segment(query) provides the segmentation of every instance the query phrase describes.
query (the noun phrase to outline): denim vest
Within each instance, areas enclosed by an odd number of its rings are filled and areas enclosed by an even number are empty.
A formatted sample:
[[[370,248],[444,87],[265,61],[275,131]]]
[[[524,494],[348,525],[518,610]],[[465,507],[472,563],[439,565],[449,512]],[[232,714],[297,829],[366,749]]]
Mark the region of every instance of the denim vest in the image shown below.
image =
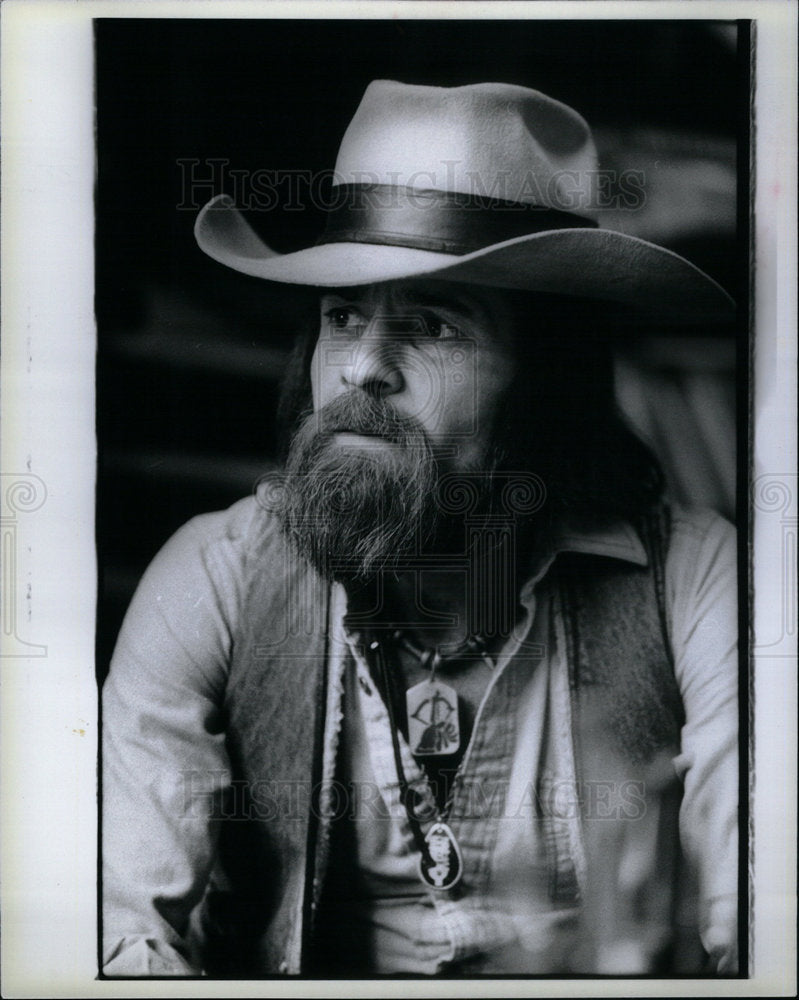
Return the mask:
[[[311,964],[314,921],[326,873],[326,852],[319,849],[327,833],[321,829],[319,802],[322,773],[329,597],[327,587],[302,560],[293,555],[275,530],[264,530],[252,539],[248,557],[247,584],[240,634],[235,636],[225,707],[227,741],[234,781],[234,799],[220,822],[217,871],[205,900],[202,924],[206,944],[205,969],[211,975],[257,976],[307,973]],[[639,527],[650,561],[645,568],[611,558],[571,553],[559,554],[549,572],[563,611],[569,668],[575,764],[578,780],[592,778],[668,782],[666,763],[677,753],[684,710],[671,663],[665,609],[663,568],[668,541],[668,515],[658,510]],[[678,795],[673,795],[664,817],[663,887],[674,886],[678,868],[677,823]],[[585,823],[585,870],[601,870],[603,845],[609,826]],[[553,884],[554,897],[579,896],[578,886]]]

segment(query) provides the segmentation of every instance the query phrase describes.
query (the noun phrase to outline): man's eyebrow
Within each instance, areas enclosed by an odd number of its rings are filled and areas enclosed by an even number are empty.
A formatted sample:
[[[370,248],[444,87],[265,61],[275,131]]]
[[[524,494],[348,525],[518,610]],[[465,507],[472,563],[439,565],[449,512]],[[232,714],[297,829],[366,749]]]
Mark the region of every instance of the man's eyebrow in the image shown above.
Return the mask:
[[[470,320],[476,319],[484,315],[485,310],[476,299],[466,293],[460,294],[456,291],[432,289],[416,289],[398,294],[395,307],[411,312],[416,308],[443,308],[451,310]],[[333,297],[354,303],[362,303],[369,298],[369,293],[364,286],[329,288],[322,293],[322,298]]]
[[[483,311],[477,302],[467,295],[461,296],[455,293],[431,291],[413,292],[409,297],[408,306],[418,305],[427,308],[445,308],[456,312],[469,319],[473,319]]]
[[[354,300],[360,297],[363,297],[364,291],[363,287],[354,286],[352,287],[338,287],[326,288],[321,290],[320,298],[336,297],[349,300]]]

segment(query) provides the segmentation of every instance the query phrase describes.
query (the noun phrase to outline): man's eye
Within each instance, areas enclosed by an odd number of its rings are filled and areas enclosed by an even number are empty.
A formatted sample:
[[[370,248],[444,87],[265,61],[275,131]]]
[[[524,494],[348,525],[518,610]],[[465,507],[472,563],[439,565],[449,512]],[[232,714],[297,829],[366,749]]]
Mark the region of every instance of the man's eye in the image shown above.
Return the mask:
[[[352,310],[347,307],[335,307],[326,311],[324,315],[331,327],[341,330],[345,329],[354,324],[354,315]]]
[[[458,327],[438,316],[430,315],[424,319],[426,333],[430,338],[439,339],[447,339],[457,337],[460,335]]]

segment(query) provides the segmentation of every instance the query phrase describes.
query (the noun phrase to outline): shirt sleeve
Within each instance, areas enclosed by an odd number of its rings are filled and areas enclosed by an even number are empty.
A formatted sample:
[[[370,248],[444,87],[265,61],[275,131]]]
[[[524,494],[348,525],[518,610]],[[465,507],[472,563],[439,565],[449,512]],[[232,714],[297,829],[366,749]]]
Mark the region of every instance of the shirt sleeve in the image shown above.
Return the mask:
[[[198,517],[180,529],[155,558],[138,587],[121,629],[102,699],[103,756],[102,763],[103,972],[107,975],[197,975],[201,970],[189,929],[192,911],[202,899],[213,860],[216,840],[214,814],[231,781],[221,717],[233,628],[240,603],[244,549],[242,539],[248,506],[246,501],[226,512]]]
[[[685,716],[680,753],[673,763],[685,787],[680,815],[680,838],[689,863],[699,879],[699,932],[714,971],[731,974],[737,970],[738,845],[739,768],[738,763],[737,547],[734,527],[712,512],[690,514],[677,512],[674,519],[674,529],[666,569],[667,588],[670,601],[675,672],[683,697]]]

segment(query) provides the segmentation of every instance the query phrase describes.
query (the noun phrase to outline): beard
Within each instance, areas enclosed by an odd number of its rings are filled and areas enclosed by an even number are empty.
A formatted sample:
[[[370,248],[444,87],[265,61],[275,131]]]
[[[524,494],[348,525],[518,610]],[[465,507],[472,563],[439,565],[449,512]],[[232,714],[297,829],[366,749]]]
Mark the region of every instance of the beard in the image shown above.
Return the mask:
[[[401,570],[403,562],[427,549],[434,538],[441,536],[442,516],[437,497],[440,474],[426,432],[416,420],[398,415],[389,404],[356,390],[338,398],[302,420],[292,440],[279,499],[274,507],[286,539],[325,579],[360,584],[368,582],[382,572]],[[375,439],[373,445],[365,441],[356,445],[336,440],[336,435],[351,433]]]

